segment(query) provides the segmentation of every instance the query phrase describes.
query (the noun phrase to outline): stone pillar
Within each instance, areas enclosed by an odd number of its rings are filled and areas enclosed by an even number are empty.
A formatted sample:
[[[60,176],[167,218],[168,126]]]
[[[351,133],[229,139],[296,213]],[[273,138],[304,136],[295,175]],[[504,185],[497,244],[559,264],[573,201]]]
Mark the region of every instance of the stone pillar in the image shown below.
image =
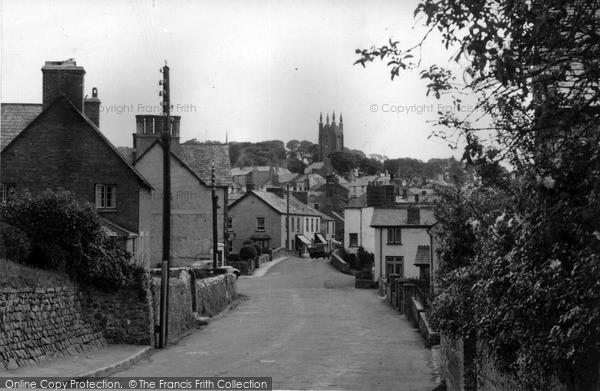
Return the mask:
[[[403,300],[402,307],[403,307],[402,311],[412,323],[413,320],[413,316],[411,308],[411,301],[415,293],[415,285],[412,283],[403,283]]]

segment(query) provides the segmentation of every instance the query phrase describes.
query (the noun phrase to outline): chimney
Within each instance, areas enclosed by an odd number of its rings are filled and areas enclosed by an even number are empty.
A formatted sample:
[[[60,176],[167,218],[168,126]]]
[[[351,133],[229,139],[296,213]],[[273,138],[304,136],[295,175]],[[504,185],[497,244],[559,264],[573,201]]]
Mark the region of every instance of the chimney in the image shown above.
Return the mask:
[[[136,115],[136,132],[134,135],[134,147],[140,157],[156,140],[161,138],[164,120],[165,122],[167,117],[160,115]],[[171,125],[170,129],[171,135],[171,141],[172,145],[179,145],[180,141],[180,126],[181,116],[171,116]]]
[[[46,61],[42,68],[43,78],[43,109],[47,108],[57,98],[62,94],[66,96],[68,100],[72,102],[79,111],[83,112],[84,103],[83,96],[85,71],[83,67],[77,67],[74,59],[70,59],[63,61]]]
[[[84,98],[84,112],[85,116],[99,128],[100,103],[102,103],[98,97],[98,92],[96,86],[92,90],[92,98]]]

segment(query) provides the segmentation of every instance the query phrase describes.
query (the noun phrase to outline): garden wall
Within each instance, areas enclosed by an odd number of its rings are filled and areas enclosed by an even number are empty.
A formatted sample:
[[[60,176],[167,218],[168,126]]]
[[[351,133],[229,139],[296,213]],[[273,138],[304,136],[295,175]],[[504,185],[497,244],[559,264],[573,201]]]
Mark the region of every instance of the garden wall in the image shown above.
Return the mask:
[[[36,288],[25,287],[17,289],[6,288],[0,289],[0,371],[7,369],[15,369],[19,367],[36,365],[46,360],[90,351],[106,345],[106,341],[102,333],[84,314],[80,292],[74,287]]]
[[[237,281],[234,274],[225,274],[207,278],[198,278],[204,270],[187,268],[172,268],[170,272],[169,285],[169,328],[168,332],[169,338],[176,337],[184,331],[197,326],[202,323],[200,317],[214,316],[220,312],[237,297]],[[161,286],[160,269],[151,269],[152,278],[150,286],[152,301],[154,324],[159,325],[160,307],[160,292]]]

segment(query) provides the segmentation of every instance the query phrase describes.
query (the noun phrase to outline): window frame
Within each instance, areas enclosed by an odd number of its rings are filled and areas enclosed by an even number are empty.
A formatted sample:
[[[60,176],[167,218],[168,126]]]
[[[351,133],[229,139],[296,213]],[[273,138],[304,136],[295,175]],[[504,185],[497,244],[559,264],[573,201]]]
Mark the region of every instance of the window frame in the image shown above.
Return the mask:
[[[358,233],[349,233],[349,247],[359,247],[358,238]],[[354,237],[354,241],[353,239]]]
[[[401,278],[404,278],[404,257],[402,256],[385,256],[385,277],[388,278],[390,274],[396,274],[400,275]],[[392,270],[393,272],[397,271],[396,267],[400,266],[400,273],[388,273],[389,269],[389,266],[392,266]]]
[[[95,201],[96,209],[100,211],[117,211],[117,184],[99,183],[95,184]],[[112,195],[111,199],[109,200],[109,189],[111,190],[110,194]],[[111,205],[108,205],[109,201],[110,201],[111,201]]]
[[[390,245],[401,245],[402,243],[402,231],[400,227],[388,227],[387,230],[387,244]]]
[[[264,231],[266,230],[265,217],[257,217],[256,227],[256,231]],[[262,222],[262,229],[261,226],[261,220]]]

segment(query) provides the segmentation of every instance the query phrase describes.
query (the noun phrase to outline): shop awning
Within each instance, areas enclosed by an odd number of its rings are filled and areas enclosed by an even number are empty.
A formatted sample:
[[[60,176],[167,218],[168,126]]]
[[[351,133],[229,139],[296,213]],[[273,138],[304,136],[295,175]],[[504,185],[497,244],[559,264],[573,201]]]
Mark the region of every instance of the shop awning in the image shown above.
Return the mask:
[[[299,240],[305,244],[311,244],[311,241],[303,235],[296,235],[296,239]]]
[[[321,243],[327,243],[327,241],[323,236],[323,235],[319,233],[315,233],[315,241]]]

